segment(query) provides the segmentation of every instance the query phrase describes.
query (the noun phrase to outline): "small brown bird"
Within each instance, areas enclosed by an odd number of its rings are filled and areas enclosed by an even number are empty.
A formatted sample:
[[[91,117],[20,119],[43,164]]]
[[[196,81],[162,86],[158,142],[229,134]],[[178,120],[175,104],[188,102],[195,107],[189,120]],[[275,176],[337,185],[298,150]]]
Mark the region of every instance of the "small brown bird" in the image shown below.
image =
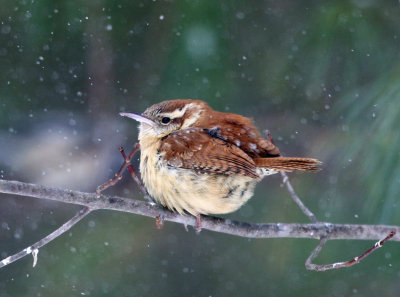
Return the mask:
[[[172,210],[182,214],[186,212],[199,217],[199,214],[223,214],[233,212],[243,205],[253,194],[256,183],[266,176],[282,171],[316,171],[320,163],[317,159],[305,158],[281,157],[279,149],[269,140],[263,138],[250,119],[236,114],[214,111],[203,100],[181,99],[161,102],[150,107],[141,115],[130,113],[121,113],[121,115],[140,121],[139,134],[139,140],[141,152],[140,163],[141,177],[148,192],[155,201]]]

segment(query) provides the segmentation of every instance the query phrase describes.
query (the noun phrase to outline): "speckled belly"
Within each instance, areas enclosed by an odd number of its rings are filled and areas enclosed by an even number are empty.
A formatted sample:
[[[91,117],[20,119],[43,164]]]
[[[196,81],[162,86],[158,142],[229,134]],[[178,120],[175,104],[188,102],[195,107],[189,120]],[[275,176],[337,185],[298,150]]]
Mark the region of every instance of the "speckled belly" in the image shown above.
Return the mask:
[[[140,169],[143,181],[150,195],[159,203],[174,211],[181,213],[187,212],[193,215],[202,214],[223,214],[232,212],[236,210],[246,202],[253,194],[257,180],[246,176],[198,174],[191,170],[173,167],[161,164],[156,160],[152,160],[147,156],[142,156]]]

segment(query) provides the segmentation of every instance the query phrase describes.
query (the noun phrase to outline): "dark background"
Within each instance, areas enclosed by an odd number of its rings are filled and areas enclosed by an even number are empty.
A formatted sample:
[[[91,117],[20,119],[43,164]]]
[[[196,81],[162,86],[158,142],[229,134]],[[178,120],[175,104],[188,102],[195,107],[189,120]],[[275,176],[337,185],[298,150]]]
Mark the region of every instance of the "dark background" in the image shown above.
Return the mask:
[[[167,99],[196,98],[206,100],[214,109],[250,115],[261,130],[269,129],[284,155],[315,157],[323,161],[323,170],[317,173],[290,175],[295,189],[319,220],[337,223],[400,224],[399,192],[400,188],[399,134],[400,116],[400,5],[398,1],[122,1],[20,1],[2,0],[0,14],[0,178],[93,192],[96,186],[112,176],[122,162],[118,147],[122,144],[128,151],[137,140],[137,124],[117,114],[122,111],[142,111],[151,104]],[[180,225],[166,222],[163,230],[157,230],[153,219],[110,211],[98,211],[91,214],[71,230],[40,250],[37,267],[32,268],[32,257],[27,257],[0,270],[0,296],[289,296],[396,296],[400,289],[400,252],[398,243],[391,242],[358,265],[351,268],[319,273],[305,270],[304,262],[318,241],[301,239],[276,239],[252,240],[205,231],[198,235]],[[48,234],[74,215],[79,207],[53,202],[0,194],[0,254],[3,258],[24,248]],[[248,222],[309,222],[289,197],[278,175],[267,178],[258,184],[255,197],[240,210],[225,217]],[[322,263],[346,260],[358,255],[372,245],[372,241],[330,241],[315,261]],[[135,185],[126,174],[122,182],[106,193],[138,199],[143,198]]]

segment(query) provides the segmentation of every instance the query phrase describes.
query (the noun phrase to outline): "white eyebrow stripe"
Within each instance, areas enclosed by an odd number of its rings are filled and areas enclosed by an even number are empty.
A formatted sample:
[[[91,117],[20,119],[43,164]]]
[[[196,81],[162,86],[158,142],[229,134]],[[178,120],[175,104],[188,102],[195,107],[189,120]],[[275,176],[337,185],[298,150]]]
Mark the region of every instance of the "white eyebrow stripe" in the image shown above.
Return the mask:
[[[200,116],[201,112],[201,110],[197,110],[196,113],[192,114],[193,115],[189,118],[185,119],[184,123],[182,125],[181,129],[185,129],[188,128],[197,121]]]
[[[179,118],[183,116],[187,110],[189,108],[193,106],[195,104],[191,103],[190,104],[186,104],[182,109],[177,109],[172,112],[166,113],[162,113],[163,116],[168,117],[172,119]]]

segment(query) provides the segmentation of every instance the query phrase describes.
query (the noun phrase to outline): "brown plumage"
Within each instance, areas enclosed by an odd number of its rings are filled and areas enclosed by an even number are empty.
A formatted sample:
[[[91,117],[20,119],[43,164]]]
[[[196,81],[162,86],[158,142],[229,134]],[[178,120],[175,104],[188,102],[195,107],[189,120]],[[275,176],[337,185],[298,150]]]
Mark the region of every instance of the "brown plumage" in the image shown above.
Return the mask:
[[[126,113],[121,114],[130,117],[141,122],[139,136],[141,151],[140,171],[145,185],[150,195],[158,202],[172,210],[182,213],[188,212],[194,215],[203,214],[219,214],[232,212],[240,207],[252,196],[256,182],[268,175],[283,171],[316,171],[320,162],[313,158],[282,157],[278,148],[270,141],[262,137],[260,133],[250,119],[237,114],[217,112],[211,109],[203,100],[180,99],[161,102],[150,107],[141,115]]]
[[[167,163],[173,166],[187,169],[191,169],[198,173],[211,174],[239,174],[255,178],[260,178],[256,171],[257,166],[252,159],[242,150],[233,144],[211,136],[205,130],[198,128],[188,128],[190,129],[181,130],[170,134],[162,140],[159,151]]]
[[[311,158],[302,158],[280,157],[279,149],[270,141],[263,138],[250,119],[236,114],[214,111],[203,101],[196,102],[202,106],[204,115],[190,128],[173,132],[162,139],[160,151],[165,153],[165,159],[169,162],[178,162],[182,168],[193,169],[203,173],[229,173],[246,175],[257,179],[256,168],[263,167],[279,171],[319,171],[319,161]],[[166,111],[173,111],[187,104],[186,100],[163,101],[162,108],[156,109],[157,113],[167,105]],[[185,116],[191,117],[190,111],[186,111]],[[169,105],[170,101],[174,104]]]
[[[272,169],[278,171],[283,171],[290,172],[294,170],[303,171],[317,171],[321,168],[316,167],[321,164],[317,159],[309,158],[285,157],[276,157],[272,158],[254,158],[253,160],[257,167],[263,167]]]

